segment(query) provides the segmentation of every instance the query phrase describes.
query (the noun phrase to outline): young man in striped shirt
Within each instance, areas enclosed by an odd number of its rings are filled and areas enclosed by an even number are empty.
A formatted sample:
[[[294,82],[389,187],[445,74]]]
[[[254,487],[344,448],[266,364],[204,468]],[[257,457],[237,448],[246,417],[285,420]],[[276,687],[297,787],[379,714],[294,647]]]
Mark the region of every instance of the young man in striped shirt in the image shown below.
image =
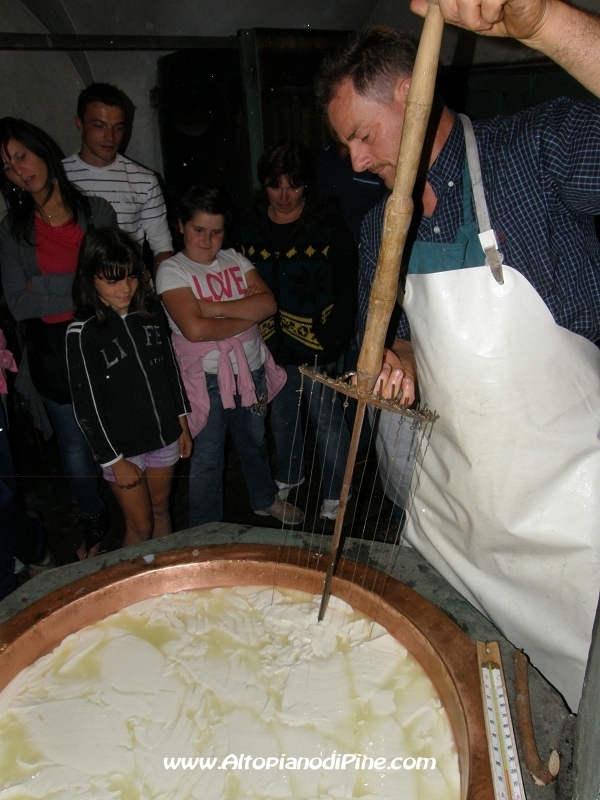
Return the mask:
[[[80,152],[64,159],[63,163],[68,178],[87,194],[102,197],[112,205],[116,212],[119,227],[130,235],[141,247],[145,238],[153,253],[155,270],[164,259],[173,255],[173,247],[167,221],[166,209],[161,189],[156,176],[152,171],[138,164],[118,152],[124,135],[127,110],[131,107],[131,102],[121,90],[109,84],[95,83],[83,90],[79,96],[75,124],[82,136]]]

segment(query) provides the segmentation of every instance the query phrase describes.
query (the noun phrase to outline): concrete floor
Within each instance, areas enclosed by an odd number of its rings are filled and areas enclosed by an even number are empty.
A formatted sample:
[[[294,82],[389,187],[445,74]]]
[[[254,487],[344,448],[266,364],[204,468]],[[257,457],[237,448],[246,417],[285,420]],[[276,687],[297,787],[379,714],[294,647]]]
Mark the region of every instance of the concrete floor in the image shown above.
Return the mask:
[[[0,624],[23,608],[54,590],[76,579],[96,572],[114,564],[150,554],[191,546],[234,543],[284,544],[316,550],[316,539],[310,532],[279,531],[269,528],[227,523],[212,523],[133,547],[111,551],[88,561],[70,564],[34,578],[0,603]],[[512,658],[512,646],[491,624],[458,593],[413,549],[376,541],[369,542],[350,537],[345,542],[343,555],[389,574],[421,594],[443,611],[473,640],[499,640],[513,715],[515,721]],[[529,672],[533,721],[540,755],[545,761],[552,749],[557,748],[561,756],[561,769],[558,781],[546,787],[537,787],[525,770],[521,761],[528,800],[571,799],[571,760],[574,717],[568,713],[560,695],[548,684],[536,670],[530,667]],[[330,541],[326,539],[321,542],[321,547],[327,549]]]

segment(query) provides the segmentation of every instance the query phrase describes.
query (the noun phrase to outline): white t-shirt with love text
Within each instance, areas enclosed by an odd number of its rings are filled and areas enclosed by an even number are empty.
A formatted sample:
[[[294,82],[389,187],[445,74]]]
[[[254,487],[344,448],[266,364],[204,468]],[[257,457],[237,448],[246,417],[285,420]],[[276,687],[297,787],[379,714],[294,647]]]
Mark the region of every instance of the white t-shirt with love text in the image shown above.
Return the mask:
[[[196,298],[211,302],[237,300],[245,296],[247,288],[246,273],[256,268],[246,257],[232,249],[219,251],[214,262],[208,265],[198,263],[190,259],[181,252],[161,263],[156,275],[156,290],[159,295],[168,290],[179,288],[190,288]],[[258,369],[264,362],[264,355],[258,339],[243,344],[250,370]],[[203,368],[205,372],[216,374],[219,352],[216,348],[203,359]],[[174,333],[182,335],[176,324],[167,313],[168,321]],[[235,357],[232,352],[230,356],[235,372],[238,372]]]

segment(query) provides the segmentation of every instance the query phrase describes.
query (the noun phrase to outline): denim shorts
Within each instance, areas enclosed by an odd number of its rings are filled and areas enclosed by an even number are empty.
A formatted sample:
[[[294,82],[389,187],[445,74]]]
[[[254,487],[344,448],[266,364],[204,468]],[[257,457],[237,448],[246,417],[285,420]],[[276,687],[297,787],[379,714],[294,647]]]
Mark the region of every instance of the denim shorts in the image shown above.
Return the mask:
[[[155,451],[126,458],[126,460],[135,464],[144,472],[147,467],[154,468],[166,467],[174,465],[179,459],[179,438],[171,444]],[[112,466],[102,467],[103,477],[110,482],[116,482],[112,470]]]

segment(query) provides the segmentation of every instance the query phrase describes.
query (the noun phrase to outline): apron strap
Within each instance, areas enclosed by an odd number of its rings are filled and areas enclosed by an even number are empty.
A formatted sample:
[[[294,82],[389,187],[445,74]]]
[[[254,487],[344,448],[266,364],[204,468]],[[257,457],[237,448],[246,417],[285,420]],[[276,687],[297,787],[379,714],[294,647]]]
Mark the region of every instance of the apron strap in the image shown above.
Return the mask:
[[[477,145],[471,121],[466,115],[458,114],[464,129],[467,161],[469,170],[479,230],[479,238],[485,254],[486,263],[490,268],[494,277],[499,284],[504,284],[502,268],[503,255],[499,251],[496,235],[492,228],[485,198],[481,169]]]
[[[465,159],[463,170],[463,224],[470,224],[473,220],[471,194],[471,182],[468,163],[468,159]]]

